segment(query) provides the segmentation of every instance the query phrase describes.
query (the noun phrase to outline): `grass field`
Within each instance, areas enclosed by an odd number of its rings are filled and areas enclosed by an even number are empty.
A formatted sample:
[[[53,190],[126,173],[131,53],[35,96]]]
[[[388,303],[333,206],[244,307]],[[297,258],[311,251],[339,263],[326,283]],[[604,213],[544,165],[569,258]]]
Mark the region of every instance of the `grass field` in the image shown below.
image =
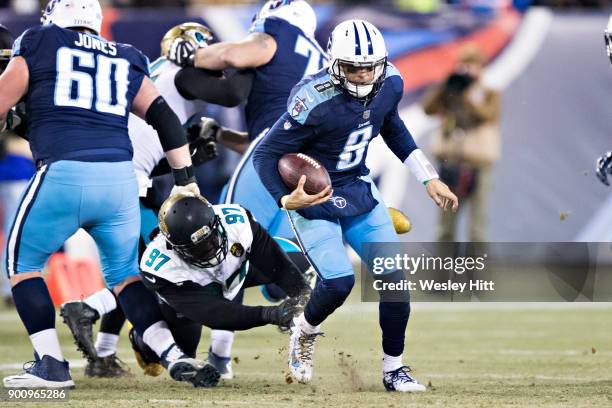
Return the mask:
[[[288,338],[269,327],[238,334],[235,346],[235,379],[214,389],[195,389],[186,384],[173,382],[166,374],[156,378],[144,377],[136,366],[126,336],[121,339],[119,355],[126,360],[135,376],[129,379],[113,380],[88,379],[83,376],[83,361],[74,349],[66,327],[58,321],[63,349],[73,366],[72,373],[78,387],[70,393],[70,407],[227,406],[269,407],[284,406],[352,407],[363,406],[390,407],[418,406],[507,407],[612,407],[612,305],[532,305],[414,304],[408,332],[405,362],[413,366],[418,379],[429,386],[427,392],[419,395],[403,395],[385,392],[381,383],[379,337],[376,305],[359,303],[354,298],[324,325],[325,337],[319,339],[315,356],[315,375],[312,385],[287,384],[285,380],[286,345]],[[17,373],[23,362],[32,359],[30,344],[15,311],[0,311],[0,375]],[[207,330],[200,346],[202,359],[208,346]],[[37,404],[20,402],[19,407]]]

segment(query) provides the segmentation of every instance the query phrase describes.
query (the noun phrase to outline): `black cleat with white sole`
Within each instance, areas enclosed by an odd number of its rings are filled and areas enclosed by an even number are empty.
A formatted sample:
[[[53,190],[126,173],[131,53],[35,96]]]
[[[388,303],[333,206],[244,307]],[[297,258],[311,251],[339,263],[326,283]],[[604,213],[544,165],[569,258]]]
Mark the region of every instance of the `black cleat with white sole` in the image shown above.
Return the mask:
[[[214,366],[208,363],[199,361],[185,356],[186,357],[172,361],[168,367],[168,371],[173,380],[189,382],[195,387],[203,387],[207,388],[214,387],[219,383],[220,374]]]
[[[85,358],[92,362],[98,357],[93,339],[93,325],[100,317],[99,313],[93,308],[81,301],[72,301],[64,303],[61,307],[60,315],[63,319],[64,323],[68,326],[75,340],[78,350],[82,351]]]

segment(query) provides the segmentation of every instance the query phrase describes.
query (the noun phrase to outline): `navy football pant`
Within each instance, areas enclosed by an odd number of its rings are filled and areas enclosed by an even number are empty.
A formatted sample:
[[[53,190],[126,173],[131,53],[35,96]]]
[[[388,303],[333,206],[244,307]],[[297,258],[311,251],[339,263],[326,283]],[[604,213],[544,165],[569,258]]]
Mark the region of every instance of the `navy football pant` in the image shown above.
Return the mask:
[[[300,245],[319,275],[320,279],[306,308],[305,313],[306,320],[313,325],[319,325],[336,309],[342,305],[350,293],[354,283],[354,274],[353,267],[344,247],[344,240],[356,251],[365,265],[373,265],[373,259],[380,257],[393,257],[398,253],[399,241],[387,209],[374,184],[371,184],[372,191],[379,204],[369,212],[358,216],[346,217],[331,221],[319,219],[310,220],[303,217],[293,210],[289,212],[291,222]],[[409,299],[407,292],[390,300],[383,292],[379,310],[383,341],[382,343],[385,354],[396,356],[402,354],[405,332],[409,316]],[[403,273],[399,271],[393,271],[385,275],[385,280],[396,282],[403,279]]]

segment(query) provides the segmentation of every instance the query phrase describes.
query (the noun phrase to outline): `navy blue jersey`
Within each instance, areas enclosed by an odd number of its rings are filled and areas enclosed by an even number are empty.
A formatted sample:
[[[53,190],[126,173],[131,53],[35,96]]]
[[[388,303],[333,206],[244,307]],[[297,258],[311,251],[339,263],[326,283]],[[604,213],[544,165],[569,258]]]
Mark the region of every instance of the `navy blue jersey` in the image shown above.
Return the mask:
[[[344,215],[356,215],[370,210],[376,203],[370,192],[368,183],[362,182],[359,177],[369,174],[365,161],[370,141],[379,134],[402,163],[417,147],[411,135],[398,114],[398,106],[403,94],[403,81],[397,69],[388,63],[384,84],[374,99],[365,106],[332,83],[327,70],[323,70],[313,76],[306,78],[295,86],[288,101],[287,110],[257,147],[254,153],[254,164],[261,179],[276,201],[289,192],[280,177],[277,168],[278,161],[284,154],[300,152],[315,158],[326,168],[330,175],[335,194],[341,192],[349,205],[344,210]],[[304,213],[308,214],[310,209],[305,209]]]
[[[98,36],[61,28],[55,25],[46,25],[29,29],[16,40],[13,49],[13,55],[25,58],[29,72],[28,92],[25,100],[29,116],[28,139],[35,159],[50,162],[60,160],[99,161],[130,161],[132,156],[132,148],[127,129],[127,122],[132,103],[148,71],[148,60],[141,52],[131,46],[108,41]]]
[[[286,21],[275,17],[271,17],[255,22],[250,32],[263,32],[273,37],[277,45],[277,49],[273,58],[266,64],[255,69],[255,76],[246,107],[246,117],[249,136],[252,141],[263,131],[270,128],[286,110],[286,103],[292,89],[303,77],[317,73],[328,61],[325,53],[314,39],[308,37],[297,27],[290,24]]]

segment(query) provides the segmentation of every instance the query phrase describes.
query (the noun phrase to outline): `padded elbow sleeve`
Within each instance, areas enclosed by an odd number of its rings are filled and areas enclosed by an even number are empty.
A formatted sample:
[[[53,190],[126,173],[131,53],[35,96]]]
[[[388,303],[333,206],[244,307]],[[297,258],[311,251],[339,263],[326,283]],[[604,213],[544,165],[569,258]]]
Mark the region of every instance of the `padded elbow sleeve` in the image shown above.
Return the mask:
[[[158,98],[153,101],[147,111],[145,116],[146,122],[154,128],[157,132],[164,152],[181,147],[187,143],[186,131],[182,126],[177,116],[161,95]]]

